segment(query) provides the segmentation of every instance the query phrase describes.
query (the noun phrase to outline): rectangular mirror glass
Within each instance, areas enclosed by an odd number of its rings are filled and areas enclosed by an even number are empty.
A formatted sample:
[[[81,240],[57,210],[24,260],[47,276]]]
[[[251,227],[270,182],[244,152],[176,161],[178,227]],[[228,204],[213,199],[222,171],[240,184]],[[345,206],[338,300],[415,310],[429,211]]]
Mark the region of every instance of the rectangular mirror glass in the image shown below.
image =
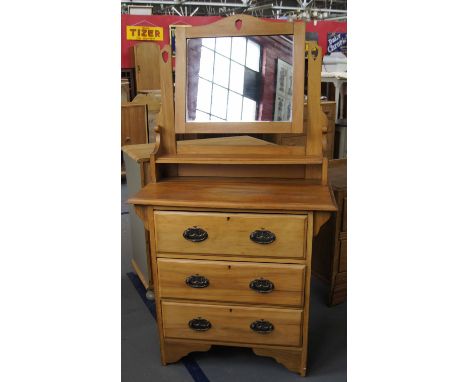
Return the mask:
[[[187,53],[186,68],[187,78],[186,101],[186,122],[240,122],[273,121],[290,122],[292,114],[293,74],[293,35],[276,35],[270,36],[226,37],[210,38],[187,38]]]

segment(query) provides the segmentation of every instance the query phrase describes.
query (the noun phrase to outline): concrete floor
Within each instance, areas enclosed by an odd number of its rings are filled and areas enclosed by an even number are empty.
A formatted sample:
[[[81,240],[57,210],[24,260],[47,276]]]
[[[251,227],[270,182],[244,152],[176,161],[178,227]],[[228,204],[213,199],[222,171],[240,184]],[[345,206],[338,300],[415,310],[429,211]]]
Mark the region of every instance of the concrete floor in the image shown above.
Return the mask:
[[[202,371],[198,378],[191,375],[183,362],[162,366],[160,362],[159,341],[158,330],[152,315],[127,274],[133,271],[130,264],[132,253],[128,210],[129,206],[124,203],[128,196],[126,186],[122,182],[122,207],[121,224],[122,266],[121,270],[122,318],[121,325],[122,335],[122,382],[147,382],[221,381],[226,382],[289,381],[346,382],[346,303],[330,308],[326,305],[327,285],[312,277],[311,296],[311,306],[309,328],[309,350],[308,375],[304,378],[290,372],[271,358],[256,356],[250,349],[231,347],[212,347],[209,352],[193,353],[190,358],[191,363],[199,366]],[[184,362],[189,366],[189,362]]]

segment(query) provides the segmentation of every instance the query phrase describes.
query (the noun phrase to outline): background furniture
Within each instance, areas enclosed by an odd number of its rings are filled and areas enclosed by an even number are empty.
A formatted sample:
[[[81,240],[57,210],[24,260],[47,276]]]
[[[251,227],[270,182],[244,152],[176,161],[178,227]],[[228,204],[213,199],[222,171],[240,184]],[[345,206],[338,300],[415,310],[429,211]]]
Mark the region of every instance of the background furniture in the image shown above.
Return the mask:
[[[158,44],[154,42],[144,42],[136,44],[133,48],[134,50],[134,59],[136,78],[136,89],[138,93],[147,91],[160,89],[159,58],[160,49]]]
[[[321,79],[322,83],[330,84],[334,84],[334,93],[336,105],[335,128],[336,132],[335,157],[339,159],[346,158],[347,152],[347,119],[346,108],[347,86],[347,72],[322,72],[322,77]],[[328,89],[327,91],[327,97],[328,95]]]
[[[129,103],[121,106],[121,146],[147,143],[147,110],[146,105],[142,105]]]
[[[131,236],[133,255],[131,262],[132,267],[147,290],[147,299],[154,299],[153,286],[153,281],[151,269],[151,260],[149,246],[149,235],[142,222],[136,215],[134,209],[129,210]],[[126,172],[126,180],[129,194],[134,194],[150,182],[149,167],[150,155],[154,148],[154,144],[141,144],[135,145],[122,146],[122,149]]]
[[[347,293],[347,159],[342,160],[334,160],[329,162],[329,181],[334,193],[338,208],[337,214],[333,214],[333,218],[323,226],[317,238],[314,243],[314,255],[313,259],[312,272],[324,281],[330,283],[329,304],[334,305],[345,301]]]
[[[158,119],[158,115],[160,110],[161,102],[161,90],[152,90],[148,91],[139,92],[133,100],[132,104],[147,105],[147,123],[148,133],[147,132],[148,139],[146,143],[155,142],[155,129],[157,125]]]
[[[347,124],[345,123],[340,123],[335,125],[335,132],[336,130],[335,137],[335,147],[334,151],[335,153],[335,157],[339,159],[343,159],[347,157]]]
[[[328,73],[324,72],[322,75],[321,81],[325,83],[333,83],[335,90],[335,102],[337,106],[336,122],[346,119],[345,114],[344,99],[345,91],[344,86],[347,82],[347,78],[337,75],[334,73]],[[342,74],[345,75],[345,73]]]
[[[122,68],[121,71],[121,80],[125,80],[128,81],[129,85],[130,96],[129,97],[129,101],[131,101],[135,96],[136,95],[135,72],[134,68],[130,68],[126,69]]]

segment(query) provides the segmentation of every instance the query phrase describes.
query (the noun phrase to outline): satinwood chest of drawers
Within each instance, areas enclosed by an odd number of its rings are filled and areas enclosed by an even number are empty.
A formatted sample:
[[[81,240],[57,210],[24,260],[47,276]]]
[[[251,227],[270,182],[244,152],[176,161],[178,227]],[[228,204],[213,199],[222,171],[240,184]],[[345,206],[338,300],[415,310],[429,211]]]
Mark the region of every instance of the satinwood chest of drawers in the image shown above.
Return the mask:
[[[337,207],[328,182],[327,138],[328,130],[327,119],[320,106],[321,49],[315,41],[305,42],[305,22],[281,23],[264,21],[245,15],[233,15],[210,25],[176,29],[176,75],[174,95],[171,52],[167,46],[162,49],[159,64],[161,79],[161,110],[155,135],[155,146],[149,162],[151,182],[130,199],[149,234],[150,251],[162,364],[176,362],[190,352],[209,350],[212,345],[249,347],[258,355],[272,357],[293,371],[305,376],[307,368],[310,278],[313,239]],[[231,51],[231,43],[245,53],[241,62],[246,62],[245,49],[257,49],[255,79],[243,77],[251,88],[242,100],[242,119],[239,113],[240,99],[233,94],[228,95],[215,82],[231,78],[234,86],[242,83],[242,78],[206,71],[210,55]],[[301,144],[293,145],[268,140],[271,134],[304,134]],[[304,50],[307,56],[307,122],[303,121],[304,101]],[[189,144],[187,139],[191,134],[201,135]],[[213,85],[208,84],[205,76],[213,77]],[[214,138],[202,138],[207,134],[222,135]]]
[[[241,181],[232,179],[168,180],[148,185],[131,199],[150,234],[151,258],[157,299],[158,323],[160,329],[162,362],[166,364],[177,361],[191,351],[207,351],[213,344],[251,347],[256,354],[271,356],[292,370],[305,375],[307,358],[307,336],[312,246],[314,224],[320,225],[321,211],[336,209],[328,187],[304,181]]]

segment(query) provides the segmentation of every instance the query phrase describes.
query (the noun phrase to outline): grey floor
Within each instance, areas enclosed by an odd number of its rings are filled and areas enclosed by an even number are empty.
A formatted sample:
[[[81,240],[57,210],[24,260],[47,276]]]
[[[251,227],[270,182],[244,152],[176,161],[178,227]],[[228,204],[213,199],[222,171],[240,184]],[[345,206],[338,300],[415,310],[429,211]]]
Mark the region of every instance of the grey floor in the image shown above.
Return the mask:
[[[327,285],[312,277],[311,296],[311,305],[309,329],[309,350],[308,375],[304,378],[290,372],[271,358],[257,356],[249,349],[230,347],[212,347],[208,353],[192,353],[194,358],[210,382],[296,381],[337,382],[346,381],[346,303],[331,308],[326,305]],[[181,382],[194,380],[182,362],[165,366],[160,365],[159,340],[157,327],[151,314],[127,275],[128,272],[133,272],[130,263],[132,253],[128,211],[130,207],[124,203],[128,196],[126,185],[122,182],[122,207],[121,224],[122,236],[121,240],[122,256],[121,278],[122,310],[121,328],[122,332],[122,382]]]

